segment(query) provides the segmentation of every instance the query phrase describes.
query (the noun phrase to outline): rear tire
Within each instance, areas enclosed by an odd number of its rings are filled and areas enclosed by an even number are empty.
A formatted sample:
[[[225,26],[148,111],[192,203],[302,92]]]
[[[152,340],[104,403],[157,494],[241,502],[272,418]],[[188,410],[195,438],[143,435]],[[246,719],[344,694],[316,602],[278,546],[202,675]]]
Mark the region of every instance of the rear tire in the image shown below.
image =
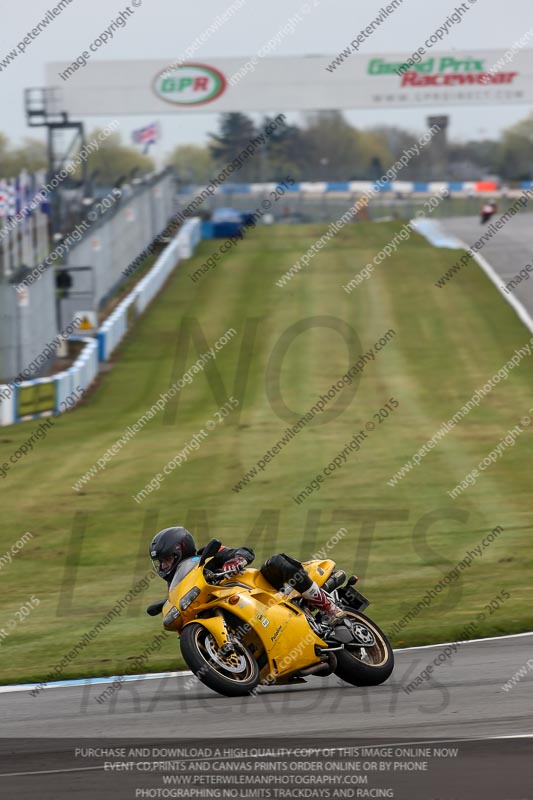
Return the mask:
[[[242,642],[235,642],[235,653],[229,658],[222,657],[214,638],[204,626],[198,623],[190,623],[183,629],[180,640],[182,655],[188,666],[200,681],[210,688],[222,695],[230,697],[243,696],[249,694],[259,683],[260,673],[259,666],[248,648]]]
[[[335,653],[337,660],[337,668],[334,673],[347,683],[357,686],[368,686],[379,685],[388,679],[394,669],[394,657],[392,648],[386,636],[372,620],[361,612],[357,612],[345,608],[343,609],[354,622],[360,623],[372,632],[376,643],[370,647],[356,647],[342,650]]]

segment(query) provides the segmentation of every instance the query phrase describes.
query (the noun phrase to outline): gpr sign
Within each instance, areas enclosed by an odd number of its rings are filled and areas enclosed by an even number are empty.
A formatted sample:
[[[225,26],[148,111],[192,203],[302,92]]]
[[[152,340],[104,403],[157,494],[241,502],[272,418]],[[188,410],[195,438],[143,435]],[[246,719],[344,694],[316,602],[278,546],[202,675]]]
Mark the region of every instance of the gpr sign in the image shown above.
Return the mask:
[[[113,119],[118,115],[143,115],[158,119],[167,114],[250,112],[276,113],[328,109],[435,107],[436,101],[442,114],[454,106],[521,104],[533,105],[533,49],[522,48],[513,55],[512,65],[505,56],[505,50],[454,50],[406,53],[353,54],[343,65],[341,72],[332,74],[323,68],[333,56],[280,56],[259,58],[252,71],[232,86],[229,81],[247,62],[245,55],[238,57],[210,58],[204,62],[187,62],[178,64],[172,55],[157,60],[121,61],[91,60],[85,69],[80,69],[61,85],[61,108],[76,118],[100,115]],[[47,67],[47,86],[57,87],[57,73],[68,68],[69,62],[54,62]]]
[[[169,67],[161,71],[156,77],[153,84],[154,91],[159,98],[174,105],[185,106],[195,106],[211,102],[220,96],[226,88],[226,79],[220,71],[212,67],[201,64],[184,64],[179,66]]]

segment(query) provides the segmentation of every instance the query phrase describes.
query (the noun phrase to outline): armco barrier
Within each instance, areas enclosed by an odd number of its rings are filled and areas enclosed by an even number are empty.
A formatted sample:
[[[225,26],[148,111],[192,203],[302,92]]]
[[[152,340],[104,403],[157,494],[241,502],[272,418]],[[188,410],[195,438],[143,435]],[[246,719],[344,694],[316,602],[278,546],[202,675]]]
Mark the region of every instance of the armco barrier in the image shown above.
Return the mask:
[[[66,370],[52,376],[24,381],[17,385],[4,386],[0,387],[1,394],[0,409],[0,427],[61,413],[74,405],[81,395],[80,389],[84,391],[90,386],[98,373],[99,367],[96,339],[85,337],[71,337],[74,340],[83,342],[85,346],[73,364]]]
[[[193,218],[185,223],[177,235],[159,257],[152,268],[139,282],[127,297],[123,299],[99,329],[97,338],[81,337],[70,337],[75,341],[85,342],[83,350],[70,368],[52,376],[23,382],[18,385],[0,385],[0,427],[61,413],[70,408],[80,397],[79,389],[86,390],[92,383],[99,372],[99,362],[106,361],[127,332],[132,317],[142,313],[161,288],[180,260],[190,257],[201,236],[201,223],[199,218]]]
[[[78,386],[85,391],[92,383],[99,372],[98,348],[96,339],[87,337],[72,337],[72,340],[85,342],[85,346],[73,365],[63,372],[52,377],[56,381],[57,407],[55,413],[61,413],[70,408],[71,404],[67,402],[67,398],[71,397],[75,400],[79,397]]]
[[[193,218],[186,221],[177,235],[159,257],[152,268],[139,282],[129,295],[122,300],[100,328],[98,332],[99,357],[100,361],[107,361],[115,348],[126,334],[131,317],[141,314],[159,291],[180,260],[190,258],[195,247],[201,238],[201,222],[199,218]]]
[[[0,391],[4,392],[0,399],[0,427],[8,426],[14,424],[15,420],[15,406],[13,398],[10,393],[11,391],[10,387],[3,385],[0,387]]]

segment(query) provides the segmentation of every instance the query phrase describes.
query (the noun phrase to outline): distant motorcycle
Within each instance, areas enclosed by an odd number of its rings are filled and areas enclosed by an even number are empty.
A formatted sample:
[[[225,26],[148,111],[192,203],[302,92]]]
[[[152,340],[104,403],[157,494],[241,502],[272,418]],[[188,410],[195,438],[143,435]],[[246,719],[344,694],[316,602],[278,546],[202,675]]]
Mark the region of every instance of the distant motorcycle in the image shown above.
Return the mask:
[[[310,578],[332,595],[335,602],[347,612],[347,618],[334,627],[296,591],[288,587],[286,592],[277,592],[256,568],[248,568],[242,573],[228,579],[224,573],[209,570],[209,561],[219,549],[221,543],[213,538],[200,556],[185,559],[179,564],[169,589],[169,599],[152,604],[146,611],[153,617],[162,612],[164,629],[179,633],[184,661],[201,682],[222,695],[239,696],[252,693],[259,684],[266,686],[305,682],[305,677],[312,674],[325,677],[334,673],[348,683],[358,686],[378,685],[388,679],[394,668],[393,651],[387,638],[377,625],[362,612],[370,602],[354,588],[357,578],[353,576],[346,580],[346,572],[335,569],[335,562],[328,559],[303,562]]]
[[[480,223],[485,224],[489,221],[496,211],[498,207],[494,201],[489,201],[491,202],[485,203],[482,207],[481,212]]]

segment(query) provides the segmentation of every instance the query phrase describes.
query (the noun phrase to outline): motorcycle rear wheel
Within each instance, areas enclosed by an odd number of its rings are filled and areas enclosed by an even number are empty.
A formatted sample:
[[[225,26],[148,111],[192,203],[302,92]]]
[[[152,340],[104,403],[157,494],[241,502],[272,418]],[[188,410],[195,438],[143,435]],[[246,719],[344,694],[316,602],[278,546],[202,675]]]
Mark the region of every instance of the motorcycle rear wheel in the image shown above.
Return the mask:
[[[234,642],[235,652],[229,657],[221,655],[214,638],[204,626],[198,623],[191,623],[184,628],[180,638],[181,650],[184,659],[188,666],[200,681],[210,688],[222,695],[233,697],[247,695],[259,684],[260,672],[258,664],[246,646],[240,642]]]
[[[369,629],[373,635],[375,642],[372,646],[350,647],[336,653],[337,661],[336,675],[346,682],[356,686],[366,686],[379,685],[388,679],[394,669],[394,657],[392,648],[386,636],[377,625],[363,613],[344,608],[344,610],[354,622],[360,623],[363,627]]]

